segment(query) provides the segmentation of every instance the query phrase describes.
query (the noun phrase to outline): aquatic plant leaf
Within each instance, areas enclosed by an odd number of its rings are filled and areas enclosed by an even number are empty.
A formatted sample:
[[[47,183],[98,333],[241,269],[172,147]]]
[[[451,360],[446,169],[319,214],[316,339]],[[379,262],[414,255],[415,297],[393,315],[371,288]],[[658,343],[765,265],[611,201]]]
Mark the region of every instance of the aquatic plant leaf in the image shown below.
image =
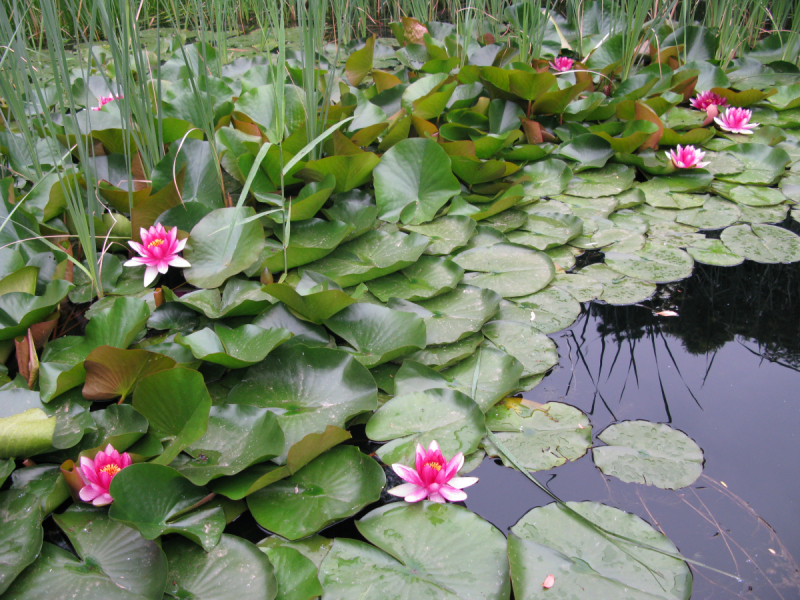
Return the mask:
[[[515,244],[499,243],[485,248],[475,248],[466,250],[453,257],[453,261],[469,272],[465,275],[463,283],[492,290],[504,297],[514,297],[532,294],[542,289],[551,281],[555,274],[555,268],[551,259],[541,252]]]
[[[261,224],[256,220],[243,222],[256,214],[252,207],[245,207],[240,210],[235,208],[218,209],[208,214],[192,229],[183,255],[192,266],[184,270],[184,275],[189,283],[201,288],[216,288],[223,284],[228,278],[241,272],[256,261],[264,245],[264,233]]]
[[[425,347],[426,343],[426,329],[423,319],[414,314],[365,303],[358,303],[349,306],[324,322],[326,327],[352,345],[354,358],[368,367],[373,367]]]
[[[321,182],[331,175],[335,177],[334,193],[340,193],[347,192],[364,185],[374,176],[374,169],[383,161],[376,154],[369,152],[360,152],[352,155],[340,155],[328,156],[319,160],[307,162],[302,170],[297,175],[307,181],[317,181]]]
[[[598,299],[612,305],[627,305],[639,303],[651,297],[656,292],[656,285],[623,275],[604,264],[596,263],[582,268],[579,273],[584,274],[602,283],[603,292]]]
[[[324,177],[321,182],[312,182],[303,187],[295,198],[291,201],[291,222],[307,220],[313,218],[322,207],[334,191],[336,179],[334,175],[330,174]],[[276,222],[283,223],[283,213],[279,212],[272,215]]]
[[[430,245],[425,249],[425,254],[436,255],[444,255],[449,254],[454,250],[467,244],[477,225],[475,220],[465,215],[445,215],[425,224],[419,225],[405,225],[403,229],[423,235],[430,239]]]
[[[56,426],[56,417],[49,414],[45,411],[38,393],[24,389],[10,389],[0,392],[3,402],[2,412],[0,412],[0,458],[26,458],[49,450],[52,446],[52,441]]]
[[[442,345],[429,345],[424,349],[408,355],[405,360],[414,361],[430,367],[437,370],[445,369],[472,356],[483,341],[485,337],[480,333],[475,333],[456,342]]]
[[[137,349],[120,349],[109,346],[101,346],[91,351],[83,363],[86,371],[86,381],[83,388],[83,396],[89,400],[110,400],[114,398],[127,396],[141,378],[156,372],[172,368],[176,365],[176,361],[164,355]]]
[[[753,261],[767,264],[796,262],[800,260],[800,237],[788,230],[775,226],[763,224],[755,224],[751,225],[735,225],[724,230],[721,235],[722,242],[734,253]]]
[[[474,399],[483,412],[487,411],[491,406],[517,389],[524,367],[518,360],[502,351],[495,348],[481,347],[478,352],[441,373],[447,382],[447,386],[458,390],[471,397],[473,393],[473,386],[476,380],[477,369],[477,385]]]
[[[352,416],[377,409],[377,387],[369,371],[350,354],[341,350],[296,345],[289,347],[281,346],[270,355],[269,359],[249,368],[238,384],[231,389],[227,399],[229,403],[250,405],[274,409],[286,440],[286,451],[274,461],[283,465],[286,461],[289,448],[310,433],[322,433],[329,424],[342,428]]]
[[[702,230],[712,230],[725,228],[737,222],[742,214],[738,206],[730,201],[711,196],[704,201],[702,207],[681,210],[676,217],[677,222],[692,226]]]
[[[411,224],[421,224],[432,220],[448,200],[460,192],[461,187],[452,172],[450,159],[438,143],[429,139],[416,138],[404,140],[396,144],[384,154],[380,164],[374,171],[374,183],[380,219],[390,222],[401,222]]]
[[[272,304],[271,297],[263,291],[260,282],[235,277],[227,281],[221,294],[218,288],[203,290],[195,290],[179,297],[167,288],[162,287],[167,301],[180,303],[204,315],[210,319],[218,319],[228,317],[257,315]]]
[[[173,468],[153,463],[138,463],[121,470],[111,481],[110,492],[114,500],[108,512],[109,518],[139,530],[145,539],[152,540],[166,533],[177,533],[193,541],[207,551],[215,547],[219,541],[226,523],[224,512],[219,506],[208,508],[199,505],[209,495],[206,488],[196,486]],[[148,490],[145,495],[141,490]]]
[[[21,291],[15,291],[9,290],[0,297],[0,340],[12,339],[17,336],[25,333],[29,327],[45,319],[66,296],[73,287],[71,283],[63,280],[57,280],[48,284],[44,294],[39,296]]]
[[[14,581],[36,558],[42,548],[43,534],[41,523],[43,516],[39,497],[24,490],[7,490],[0,493],[0,594],[5,592]]]
[[[351,438],[350,433],[338,427],[328,425],[323,433],[315,433],[309,434],[289,448],[285,464],[281,466],[271,462],[259,464],[249,468],[236,475],[211,481],[210,486],[215,493],[220,493],[234,500],[239,500],[260,489],[295,473],[324,452],[344,441]]]
[[[207,327],[185,336],[179,334],[175,337],[175,342],[188,347],[196,358],[230,368],[242,368],[250,366],[261,361],[275,348],[292,337],[291,332],[281,328],[265,329],[255,325],[242,325],[233,329],[217,323],[214,328]]]
[[[723,181],[741,184],[772,185],[776,183],[785,170],[786,166],[791,162],[791,158],[783,149],[771,147],[763,144],[749,143],[743,143],[726,147],[726,152],[730,153],[745,165],[745,170],[738,174],[726,175],[719,175],[717,178]]]
[[[485,324],[481,330],[484,335],[501,350],[518,360],[524,367],[522,377],[545,373],[559,362],[555,343],[532,325],[525,325],[512,321],[494,320]]]
[[[542,251],[564,245],[581,234],[583,230],[583,222],[580,218],[570,214],[543,211],[527,215],[526,221],[519,230],[511,232],[506,236],[510,242],[527,246]]]
[[[522,176],[517,181],[522,184],[525,191],[526,197],[537,197],[552,196],[562,193],[566,188],[573,177],[573,172],[566,162],[555,158],[548,159],[524,166],[521,171]]]
[[[425,501],[417,504],[393,503],[374,510],[355,523],[363,536],[374,545],[338,537],[320,565],[320,579],[327,600],[349,600],[380,588],[383,600],[416,600],[429,597],[444,600],[508,600],[510,593],[505,538],[499,530],[470,511],[454,504],[438,504]]]
[[[718,266],[735,266],[743,262],[744,258],[730,251],[721,240],[708,239],[695,242],[685,250],[698,262]]]
[[[452,456],[459,452],[468,454],[476,450],[485,430],[483,414],[479,407],[469,396],[454,390],[441,388],[395,396],[380,408],[367,423],[366,435],[376,441],[388,442],[377,449],[377,454],[384,464],[400,463],[413,466],[416,444],[422,444],[425,448],[436,439],[446,456]]]
[[[266,555],[253,544],[238,536],[223,534],[215,547],[207,552],[196,545],[179,538],[172,538],[164,542],[164,550],[169,560],[167,594],[176,597],[190,597],[199,600],[276,600],[278,588],[272,565]]]
[[[580,600],[604,598],[632,600],[645,597],[667,600],[689,600],[692,588],[692,575],[686,562],[629,543],[614,542],[568,512],[555,502],[528,512],[512,528],[508,540],[508,551],[514,595],[521,600],[544,598],[552,591]],[[569,507],[590,521],[609,531],[674,554],[679,550],[663,535],[637,516],[594,502],[567,502]],[[549,591],[542,588],[545,574],[555,575],[555,584]]]
[[[363,80],[366,75],[372,70],[375,40],[375,35],[367,39],[364,47],[352,53],[346,61],[345,70],[348,79],[351,85],[358,86]]]
[[[326,330],[321,326],[299,318],[290,312],[283,303],[278,302],[267,309],[255,318],[252,324],[266,329],[281,328],[295,334],[282,346],[287,347],[291,345],[300,344],[308,346],[329,346],[330,338]]]
[[[653,283],[666,283],[685,279],[691,274],[693,267],[693,259],[685,252],[676,248],[671,248],[649,241],[642,250],[634,253],[620,253],[610,252],[606,253],[605,261],[608,266],[614,270],[630,277]]]
[[[570,195],[591,198],[616,195],[630,188],[634,181],[635,175],[635,169],[623,164],[611,163],[602,168],[585,171],[580,175],[573,178],[569,183],[564,193]]]
[[[610,425],[597,437],[608,446],[598,446],[593,449],[593,456],[596,466],[606,474],[615,476],[626,482],[642,483],[666,489],[677,489],[688,486],[695,482],[702,472],[704,459],[702,450],[694,441],[685,434],[666,425],[642,421],[628,421]]]
[[[414,313],[424,319],[428,345],[438,345],[452,343],[480,330],[481,326],[496,313],[499,306],[500,297],[491,290],[463,285],[454,290],[433,298],[415,303],[394,299],[389,301],[389,308]]]
[[[335,522],[340,521],[355,514],[367,505],[378,500],[386,481],[383,471],[378,463],[353,446],[338,446],[321,455],[291,476],[261,489],[247,497],[248,507],[259,524],[269,530],[289,540],[296,540],[312,534]]]
[[[268,269],[272,274],[284,271],[285,267],[290,268],[307,264],[327,256],[341,244],[351,230],[349,225],[339,221],[329,221],[315,218],[292,224],[285,260],[282,241],[269,239],[258,261],[246,272],[251,275],[259,275],[264,268]],[[278,238],[283,239],[283,230],[279,230]]]
[[[144,539],[138,531],[109,519],[106,509],[80,505],[74,505],[59,515],[54,515],[54,519],[67,536],[84,564],[99,567],[100,572],[118,587],[143,597],[156,600],[162,597],[167,580],[167,560],[157,543]],[[67,574],[63,571],[53,573],[52,582],[41,581],[37,583],[44,586],[56,584],[59,579]],[[91,578],[87,578],[84,583],[84,593],[89,593],[93,585]]]
[[[464,270],[452,261],[445,258],[429,256],[422,256],[416,263],[399,271],[380,278],[371,280],[367,285],[370,291],[383,302],[387,302],[391,298],[395,298],[412,301],[424,300],[453,290],[463,278]]]
[[[259,544],[259,548],[266,554],[273,567],[278,589],[276,600],[310,600],[322,595],[323,590],[318,578],[318,566],[300,552],[292,547],[275,545],[271,546]],[[277,540],[277,536],[273,536],[267,540]]]
[[[351,286],[392,273],[415,263],[428,245],[428,238],[416,233],[405,234],[401,232],[391,233],[378,230],[371,230],[363,235],[340,246],[333,252],[324,258],[309,264],[300,270],[301,274],[306,271],[312,271],[330,278],[343,287]]]
[[[554,333],[570,326],[581,313],[581,306],[570,293],[554,286],[549,286],[538,292],[527,296],[512,299],[513,302],[527,310],[529,318],[526,322],[530,324],[543,333]],[[503,304],[497,317],[500,320],[508,320],[503,315]]]
[[[133,407],[146,418],[150,425],[150,431],[162,441],[167,443],[163,453],[152,462],[161,465],[168,464],[185,448],[202,437],[205,433],[212,401],[201,374],[196,371],[178,367],[148,375],[139,381],[134,392],[132,403]]]
[[[563,403],[552,402],[542,405],[528,400],[516,398],[507,398],[486,412],[486,425],[523,466],[531,471],[547,470],[582,457],[588,450],[592,442],[592,428],[587,417],[578,409]],[[489,456],[499,456],[507,467],[514,467],[502,453],[497,450],[486,437],[482,443]]]
[[[560,147],[558,151],[558,156],[577,162],[570,166],[575,173],[594,168],[602,168],[606,163],[614,154],[614,150],[609,142],[603,138],[594,134],[589,133],[575,137],[566,144]]]
[[[780,189],[751,185],[739,185],[723,182],[715,182],[713,189],[716,193],[725,198],[739,204],[754,207],[761,207],[777,205],[786,202],[787,198]]]
[[[201,486],[218,477],[234,475],[252,465],[280,455],[284,450],[284,437],[275,415],[267,409],[244,405],[223,405],[211,407],[207,430],[202,437],[187,447],[170,465],[181,473],[195,485]]]

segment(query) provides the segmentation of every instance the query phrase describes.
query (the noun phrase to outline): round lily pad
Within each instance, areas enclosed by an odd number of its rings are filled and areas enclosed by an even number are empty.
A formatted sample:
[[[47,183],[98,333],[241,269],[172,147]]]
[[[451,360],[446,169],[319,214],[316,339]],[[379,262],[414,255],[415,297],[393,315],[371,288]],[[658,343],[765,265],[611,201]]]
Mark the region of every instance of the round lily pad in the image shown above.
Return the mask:
[[[738,225],[725,229],[721,235],[722,242],[734,253],[756,262],[769,264],[778,263],[788,263],[800,261],[800,237],[788,230],[775,226],[763,224],[754,224],[752,225]]]
[[[549,286],[540,292],[520,298],[514,298],[514,302],[520,306],[530,311],[528,322],[543,333],[554,333],[572,325],[581,313],[581,306],[570,293],[554,286]]]
[[[642,483],[666,489],[678,489],[693,484],[702,472],[704,458],[701,448],[687,435],[664,424],[658,424],[645,421],[629,421],[609,426],[597,437],[608,446],[594,447],[593,452],[595,464],[606,474],[615,476],[626,482]]]
[[[600,262],[583,268],[580,272],[599,281],[603,284],[603,292],[598,299],[613,305],[626,305],[639,303],[651,297],[656,292],[656,285],[623,275]]]
[[[693,245],[686,248],[686,251],[698,262],[711,265],[720,266],[734,266],[742,263],[744,258],[730,251],[720,240],[712,239],[706,239],[694,243]]]
[[[353,446],[337,446],[316,458],[290,477],[271,484],[247,496],[248,507],[259,524],[287,539],[296,540],[317,532],[329,525],[353,515],[367,505],[378,500],[386,481],[382,468],[377,462]]]
[[[524,367],[522,377],[526,377],[544,373],[558,363],[558,355],[555,343],[532,325],[525,325],[512,321],[495,320],[485,324],[482,329],[483,334],[500,349],[520,361]]]
[[[372,545],[358,541],[340,538],[336,540],[320,566],[320,578],[326,600],[350,600],[361,597],[367,598],[378,589],[381,600],[418,600],[422,598],[435,598],[439,600],[506,600],[511,596],[505,538],[499,530],[470,511],[457,505],[426,502],[416,504],[394,503],[378,508],[356,523],[360,532]]]
[[[542,252],[514,244],[500,243],[484,248],[475,248],[462,252],[454,257],[452,260],[468,271],[464,278],[464,283],[493,290],[503,297],[513,297],[531,294],[545,287],[555,275],[555,269],[552,260]]]
[[[684,561],[604,535],[571,514],[556,503],[530,510],[512,527],[508,542],[508,553],[515,597],[524,600],[546,598],[550,596],[579,600],[653,598],[664,600],[688,600],[692,590],[692,577],[690,569]],[[674,554],[679,552],[673,543],[639,517],[596,502],[568,502],[567,506],[588,520],[611,532]],[[542,583],[548,575],[554,575],[554,586],[544,590]]]
[[[738,221],[741,214],[739,207],[734,203],[717,197],[711,196],[698,208],[692,208],[679,211],[675,218],[677,222],[692,226],[702,230],[710,230],[721,229],[729,226]]]
[[[690,276],[694,265],[691,256],[682,250],[648,242],[643,249],[635,253],[607,253],[605,259],[606,264],[612,269],[621,273],[640,280],[655,283],[665,283],[682,280]]]

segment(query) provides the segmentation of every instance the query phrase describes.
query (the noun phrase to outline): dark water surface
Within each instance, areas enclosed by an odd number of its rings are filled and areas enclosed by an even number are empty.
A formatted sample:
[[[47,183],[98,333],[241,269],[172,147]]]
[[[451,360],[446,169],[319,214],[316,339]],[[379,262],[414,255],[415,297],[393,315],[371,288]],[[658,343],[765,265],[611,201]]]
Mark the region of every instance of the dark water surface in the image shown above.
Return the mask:
[[[672,492],[606,477],[595,467],[590,456],[535,476],[563,500],[595,500],[637,514],[668,535],[685,556],[741,577],[743,583],[695,566],[694,598],[800,598],[800,479],[800,266],[765,266],[750,263],[726,269],[699,266],[691,279],[659,290],[661,296],[646,306],[614,307],[593,304],[570,329],[552,335],[559,347],[560,364],[526,397],[540,403],[561,400],[588,413],[596,435],[612,422],[639,419],[665,423],[688,434],[703,448],[706,460],[702,477],[691,487]],[[470,489],[467,506],[505,532],[528,510],[551,501],[521,474],[487,460],[472,473],[482,480]],[[678,317],[658,317],[652,313],[666,309],[676,310]]]

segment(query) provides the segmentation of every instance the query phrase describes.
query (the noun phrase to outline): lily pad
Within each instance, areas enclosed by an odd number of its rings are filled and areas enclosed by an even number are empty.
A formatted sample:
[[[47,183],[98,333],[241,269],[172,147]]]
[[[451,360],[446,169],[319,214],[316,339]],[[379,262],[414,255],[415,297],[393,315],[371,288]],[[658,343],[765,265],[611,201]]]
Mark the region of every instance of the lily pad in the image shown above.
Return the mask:
[[[423,318],[426,329],[427,345],[438,345],[452,343],[480,330],[484,323],[496,313],[499,306],[500,297],[490,290],[469,286],[460,286],[455,290],[428,300],[421,301],[415,304],[392,299],[389,304],[390,308],[414,313]]]
[[[732,202],[711,196],[707,199],[701,207],[681,210],[676,217],[677,222],[693,226],[703,230],[713,230],[725,228],[733,224],[738,221],[741,214],[740,209]]]
[[[126,349],[120,349],[109,346],[100,346],[92,351],[83,363],[86,371],[86,382],[83,388],[83,396],[90,400],[108,400],[118,397],[125,398],[139,380],[153,373],[174,367],[176,363],[172,358],[144,350]]]
[[[561,465],[569,461],[574,461],[586,454],[592,442],[592,428],[587,417],[579,410],[566,404],[555,402],[540,405],[525,399],[509,398],[489,409],[486,415],[486,425],[525,468],[531,471],[547,470]],[[508,467],[512,467],[504,455],[497,450],[489,440],[485,439],[483,444],[490,456],[499,456]]]
[[[687,563],[661,553],[610,538],[568,512],[556,503],[530,510],[512,527],[508,542],[508,548],[511,576],[515,594],[521,600],[544,598],[553,590],[565,597],[586,600],[601,598],[628,599],[648,597],[666,600],[688,600],[692,590],[692,576]],[[589,521],[609,531],[674,554],[679,553],[675,545],[639,517],[596,502],[568,502],[567,506]],[[555,575],[555,585],[548,591],[541,584],[548,574]]]
[[[366,367],[373,367],[425,347],[426,343],[426,329],[423,319],[413,314],[365,303],[358,303],[344,309],[325,322],[326,326],[335,334],[343,338],[354,347],[353,356]]]
[[[529,215],[521,230],[509,233],[507,237],[511,242],[535,248],[539,250],[548,250],[565,244],[582,233],[583,223],[581,219],[571,214],[552,212],[539,212]]]
[[[10,291],[0,296],[0,340],[6,340],[25,333],[30,326],[44,320],[65,297],[73,286],[68,281],[57,280],[48,284],[44,294],[40,297],[21,291]]]
[[[555,343],[532,325],[522,325],[516,322],[510,321],[495,320],[485,324],[482,329],[483,334],[501,350],[517,359],[524,366],[523,377],[545,373],[559,362]]]
[[[281,346],[273,352],[268,360],[249,368],[238,384],[231,389],[227,399],[229,403],[246,404],[273,409],[278,415],[278,421],[285,435],[287,448],[281,456],[274,460],[279,464],[286,463],[288,449],[308,434],[323,432],[328,425],[343,427],[350,418],[360,413],[375,410],[377,406],[377,390],[374,380],[368,370],[351,355],[343,351],[324,348],[314,348],[298,345],[286,348]]]
[[[186,448],[171,465],[180,472],[195,485],[203,486],[216,477],[233,475],[256,463],[262,462],[279,455],[284,451],[284,437],[274,413],[265,408],[243,405],[224,405],[211,407],[206,433],[198,440]]]
[[[528,296],[514,299],[514,302],[520,306],[530,310],[530,324],[543,333],[554,333],[572,325],[581,313],[581,305],[574,299],[570,293],[556,287],[549,286],[543,290]],[[501,312],[497,319],[505,320],[502,314],[502,305]]]
[[[258,262],[258,268],[246,271],[254,275],[259,274],[265,268],[273,273],[282,272],[286,268],[291,268],[308,264],[327,256],[341,244],[351,230],[351,225],[338,221],[327,221],[315,218],[292,224],[285,259],[282,241],[268,240]],[[283,241],[283,230],[279,229],[275,233]]]
[[[724,245],[722,241],[713,239],[708,239],[696,242],[685,250],[693,257],[695,261],[706,264],[718,266],[735,266],[743,262],[744,258],[732,252]]]
[[[642,250],[630,254],[610,252],[606,254],[606,264],[614,270],[630,277],[653,283],[666,283],[685,279],[691,274],[693,267],[693,260],[687,253],[679,249],[648,243]]]
[[[196,486],[173,468],[151,463],[141,463],[132,465],[122,470],[111,480],[110,492],[114,500],[109,511],[109,518],[139,530],[145,539],[153,540],[166,533],[178,533],[199,544],[207,551],[217,545],[226,523],[224,513],[221,507],[205,508],[199,505],[208,495],[208,489]],[[142,495],[141,490],[148,490]]]
[[[268,546],[260,544],[259,548],[266,554],[274,568],[274,573],[277,581],[278,593],[275,600],[308,600],[322,595],[323,590],[318,578],[318,566],[299,551],[294,548],[280,545]],[[269,540],[278,540],[277,536],[272,536]]]
[[[396,298],[413,301],[424,300],[443,293],[453,290],[463,277],[464,270],[452,261],[441,257],[422,256],[416,263],[399,271],[383,277],[373,280],[368,283],[369,290],[382,301],[386,302],[391,298]]]
[[[623,275],[604,264],[597,263],[583,268],[579,272],[599,281],[603,284],[603,292],[598,299],[612,305],[627,305],[639,303],[651,297],[656,292],[656,285]]]
[[[472,356],[483,341],[484,337],[481,333],[477,333],[453,343],[442,345],[429,345],[424,349],[406,356],[406,360],[414,361],[433,368],[437,370],[445,369]]]
[[[800,237],[788,230],[775,226],[763,224],[755,224],[751,225],[737,225],[726,229],[722,232],[721,240],[732,252],[745,258],[757,262],[769,264],[780,263],[788,263],[800,261]]]
[[[252,207],[238,208],[226,208],[214,210],[206,216],[192,229],[183,255],[192,266],[184,270],[184,275],[189,283],[201,288],[214,288],[219,286],[230,277],[243,271],[257,260],[264,245],[264,233],[261,224],[256,220],[249,220],[256,214]]]
[[[445,215],[425,224],[404,226],[404,229],[426,236],[430,239],[430,244],[425,251],[425,254],[438,255],[444,255],[449,254],[454,250],[467,244],[477,225],[475,220],[465,215]]]
[[[331,524],[356,514],[365,506],[378,500],[386,481],[383,471],[376,461],[364,454],[355,446],[338,446],[321,455],[290,477],[265,487],[247,497],[248,507],[259,524],[289,540],[296,540],[312,534]]]
[[[431,221],[448,200],[460,192],[460,184],[452,172],[450,159],[438,143],[429,139],[416,138],[401,140],[385,153],[380,164],[374,169],[374,181],[377,204],[380,210],[379,218],[391,222],[400,220],[404,223],[417,224]]]
[[[608,426],[598,437],[606,446],[594,447],[593,454],[595,465],[607,475],[612,475],[626,482],[641,483],[667,489],[677,489],[688,486],[695,482],[702,472],[704,459],[702,450],[694,441],[685,434],[664,424],[658,424],[645,421],[629,421]]]
[[[42,548],[43,536],[41,521],[43,517],[39,497],[23,490],[7,490],[0,493],[0,593],[4,593],[12,583],[36,558]]]
[[[232,278],[227,281],[221,294],[219,289],[197,290],[181,296],[177,296],[170,290],[163,288],[166,300],[174,301],[189,307],[211,319],[251,315],[257,315],[272,304],[271,296],[262,291],[260,283],[240,278]]]
[[[164,542],[164,550],[169,560],[167,594],[175,597],[194,598],[198,600],[275,600],[277,596],[277,584],[270,561],[256,546],[241,537],[224,534],[215,548],[207,552],[195,545],[179,538],[173,538]]]
[[[357,301],[342,291],[341,287],[332,280],[322,275],[306,270],[295,288],[285,283],[275,283],[264,286],[264,290],[280,300],[299,314],[315,323],[321,323],[344,308]]]
[[[379,588],[382,600],[417,600],[421,598],[436,598],[442,600],[507,600],[510,596],[505,538],[500,531],[470,511],[457,505],[423,502],[412,505],[394,503],[376,509],[355,523],[362,535],[376,546],[358,541],[340,538],[336,540],[320,566],[320,577],[326,600],[347,600],[368,594]]]
[[[503,297],[513,297],[529,295],[542,289],[551,281],[555,274],[555,270],[552,260],[546,255],[535,250],[514,244],[500,243],[484,248],[475,248],[459,253],[452,260],[471,273],[467,273],[464,278],[465,284],[491,289]]]
[[[451,389],[431,389],[427,391],[398,395],[379,408],[366,425],[366,434],[370,439],[387,442],[377,450],[377,454],[385,464],[399,463],[409,465],[414,465],[415,448],[418,443],[426,447],[434,440],[438,442],[444,454],[450,457],[461,451],[466,455],[476,450],[485,430],[484,419],[481,409],[469,396]]]
[[[515,391],[519,385],[519,381],[525,367],[518,360],[502,351],[493,348],[481,347],[478,352],[443,372],[443,376],[451,382],[446,385],[472,397],[474,385],[477,383],[474,399],[484,413],[500,400]]]
[[[245,325],[232,329],[218,323],[213,329],[207,328],[201,329],[187,336],[176,335],[175,342],[188,347],[196,358],[230,368],[242,368],[250,366],[261,361],[273,350],[282,343],[291,338],[292,334],[284,329],[264,329],[255,325]]]
[[[717,178],[723,181],[741,184],[771,185],[777,182],[791,161],[790,156],[783,150],[779,148],[773,148],[764,144],[744,143],[727,147],[725,151],[730,153],[745,165],[745,170],[740,173],[731,175],[718,175]]]

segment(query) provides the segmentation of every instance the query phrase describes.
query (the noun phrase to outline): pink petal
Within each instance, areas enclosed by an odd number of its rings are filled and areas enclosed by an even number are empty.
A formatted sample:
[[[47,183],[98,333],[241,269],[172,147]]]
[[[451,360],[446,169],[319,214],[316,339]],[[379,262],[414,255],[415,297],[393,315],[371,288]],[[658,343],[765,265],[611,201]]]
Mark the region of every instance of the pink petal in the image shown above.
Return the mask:
[[[140,266],[146,264],[146,263],[143,258],[139,257],[135,257],[123,263],[123,266],[131,267]]]
[[[408,495],[404,498],[406,502],[413,503],[418,502],[427,498],[428,496],[428,490],[425,488],[420,488],[419,491]]]
[[[459,452],[448,462],[445,469],[444,468],[446,480],[450,480],[463,466],[464,462],[464,458],[463,453]]]
[[[555,582],[555,577],[551,574],[547,576],[542,584],[542,588],[548,589],[552,588]]]
[[[420,486],[410,483],[405,483],[386,491],[390,494],[396,496],[405,498],[406,497],[420,492],[426,490]]]
[[[444,503],[446,502],[445,498],[439,493],[438,492],[430,494],[429,499],[431,501],[438,503]]]
[[[425,462],[426,456],[426,452],[423,446],[419,442],[416,447],[415,456],[415,466],[418,472],[421,469]]]
[[[419,486],[423,486],[423,483],[417,471],[399,463],[395,463],[391,467],[399,477],[407,482]]]
[[[174,256],[169,262],[169,265],[180,268],[187,268],[191,267],[190,263],[181,257]]]
[[[158,269],[154,266],[148,265],[145,272],[144,281],[144,286],[147,287],[154,281],[158,273]]]
[[[188,240],[188,238],[184,238],[186,239],[180,240],[178,241],[176,247],[175,252],[181,252],[184,248]]]
[[[82,501],[87,502],[92,502],[96,498],[104,493],[101,489],[93,485],[88,485],[79,490],[79,496]]]
[[[477,483],[479,479],[476,477],[454,477],[448,481],[447,485],[452,488],[461,489],[468,487]]]
[[[467,494],[461,490],[453,488],[448,485],[440,487],[439,493],[447,500],[453,502],[462,501],[467,498]]]
[[[94,506],[103,506],[111,504],[113,500],[112,496],[108,493],[105,493],[95,498],[93,502],[92,502]]]

